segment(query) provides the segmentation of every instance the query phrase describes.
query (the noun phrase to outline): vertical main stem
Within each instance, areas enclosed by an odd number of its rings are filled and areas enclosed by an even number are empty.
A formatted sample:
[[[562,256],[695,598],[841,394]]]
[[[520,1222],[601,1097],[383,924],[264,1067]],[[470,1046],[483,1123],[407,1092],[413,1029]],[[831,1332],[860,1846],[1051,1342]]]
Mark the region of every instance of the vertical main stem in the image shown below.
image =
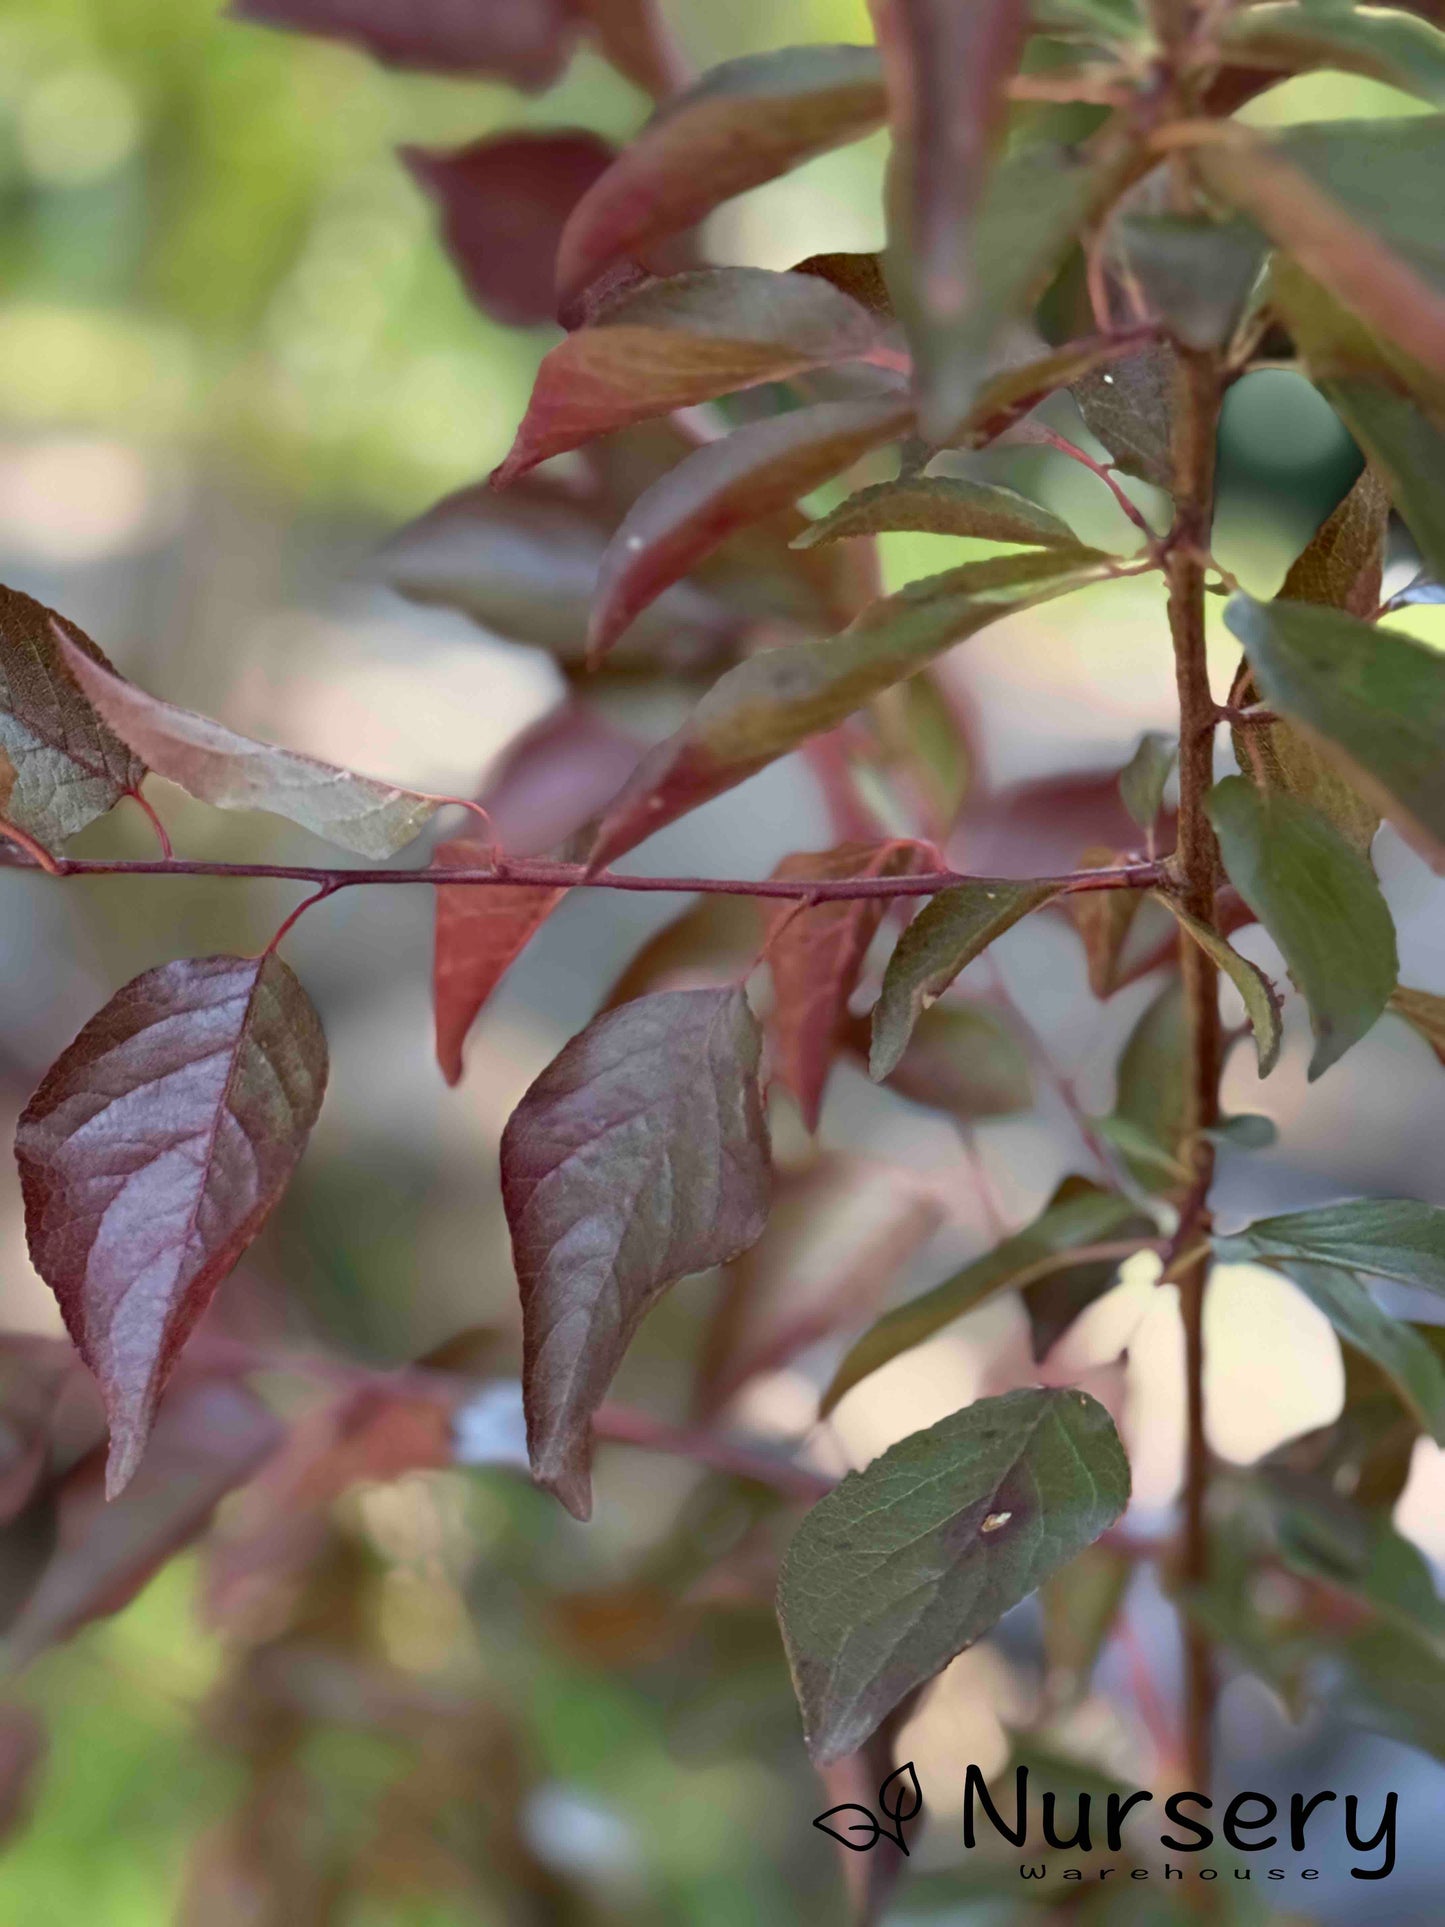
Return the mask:
[[[1206,804],[1213,777],[1215,713],[1206,660],[1204,584],[1213,513],[1215,452],[1222,387],[1218,359],[1213,353],[1181,349],[1175,415],[1175,518],[1167,561],[1168,605],[1180,715],[1180,806],[1176,860],[1182,902],[1193,918],[1212,927],[1218,857]],[[1192,1150],[1191,1180],[1182,1199],[1178,1249],[1185,1254],[1200,1246],[1209,1229],[1208,1194],[1214,1166],[1214,1145],[1202,1135],[1218,1121],[1222,1049],[1217,967],[1199,946],[1181,932],[1181,967],[1188,1019],[1187,1129]],[[1186,1342],[1187,1438],[1180,1581],[1186,1592],[1202,1586],[1209,1577],[1206,1506],[1209,1465],[1204,1425],[1202,1305],[1209,1265],[1207,1250],[1201,1250],[1175,1272]],[[1189,1785],[1205,1792],[1210,1786],[1215,1692],[1213,1654],[1207,1637],[1187,1612],[1182,1623],[1185,1657],[1185,1740]]]

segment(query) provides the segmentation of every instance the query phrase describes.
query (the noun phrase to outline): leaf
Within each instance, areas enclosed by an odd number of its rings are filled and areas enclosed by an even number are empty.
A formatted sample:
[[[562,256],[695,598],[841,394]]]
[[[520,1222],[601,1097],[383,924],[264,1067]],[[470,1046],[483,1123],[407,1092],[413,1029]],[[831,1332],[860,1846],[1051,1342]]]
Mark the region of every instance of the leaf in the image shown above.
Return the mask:
[[[101,1387],[112,1432],[106,1491],[114,1497],[135,1473],[167,1379],[187,1338],[221,1282],[256,1236],[288,1183],[319,1111],[328,1070],[320,1021],[299,982],[279,957],[179,960],[142,974],[116,994],[57,1059],[21,1114],[16,1141],[31,1258],[58,1300],[70,1335]]]
[[[1137,1207],[1118,1193],[1102,1190],[1080,1178],[1067,1179],[1041,1215],[1032,1223],[937,1286],[889,1312],[857,1340],[836,1371],[820,1403],[820,1416],[826,1416],[852,1387],[903,1352],[912,1349],[1002,1289],[1026,1287],[1032,1278],[1071,1267],[1073,1253],[1082,1247],[1136,1236],[1134,1227],[1142,1223],[1141,1240],[1152,1233],[1153,1226],[1140,1218]]]
[[[1361,623],[1342,613],[1290,603],[1259,604],[1240,594],[1226,605],[1225,622],[1243,645],[1263,700],[1309,734],[1346,773],[1353,785],[1395,823],[1409,842],[1436,868],[1445,867],[1445,763],[1439,753],[1445,722],[1445,656],[1400,634]]]
[[[1184,1068],[1187,1058],[1188,1022],[1181,982],[1176,974],[1167,982],[1141,1014],[1119,1059],[1114,1116],[1096,1123],[1096,1127],[1122,1151],[1129,1173],[1152,1193],[1176,1191],[1184,1174],[1179,1159],[1188,1107]]]
[[[1234,1233],[1215,1237],[1215,1251],[1220,1262],[1304,1263],[1330,1266],[1371,1277],[1388,1278],[1445,1295],[1445,1210],[1411,1200],[1397,1199],[1360,1199],[1259,1220]]]
[[[1022,1390],[977,1402],[896,1445],[861,1472],[851,1473],[805,1517],[785,1556],[779,1582],[779,1615],[810,1754],[820,1762],[834,1761],[857,1748],[910,1691],[931,1679],[1054,1571],[1101,1535],[1124,1510],[1130,1492],[1129,1466],[1108,1413],[1085,1394],[1071,1390]]]
[[[533,1475],[579,1517],[590,1516],[591,1421],[644,1314],[677,1279],[736,1257],[759,1238],[766,1222],[770,1180],[767,1132],[757,1074],[762,1039],[745,997],[735,988],[655,993],[599,1018],[571,1041],[528,1090],[506,1125],[501,1144],[502,1189],[522,1299],[526,1414]]]
[[[1047,1688],[1054,1704],[1076,1705],[1087,1693],[1098,1658],[1116,1622],[1134,1570],[1133,1562],[1120,1552],[1102,1543],[1085,1549],[1043,1585],[1040,1591]]]
[[[757,903],[731,893],[704,892],[691,906],[664,925],[638,950],[607,994],[602,1009],[611,1011],[651,991],[697,987],[747,975],[759,956],[760,926]]]
[[[1322,68],[1361,75],[1415,94],[1437,106],[1445,106],[1445,34],[1410,12],[1384,6],[1361,8],[1319,6],[1294,0],[1270,0],[1229,17],[1222,25],[1219,48],[1226,63],[1256,66],[1285,76]]]
[[[157,773],[204,801],[226,810],[262,810],[281,816],[346,849],[375,860],[391,856],[414,839],[440,806],[442,799],[393,786],[308,756],[242,736],[213,720],[152,697],[89,658],[62,637],[61,650],[65,666],[104,720]]]
[[[1357,441],[1389,479],[1396,507],[1412,533],[1429,568],[1437,573],[1445,570],[1445,512],[1435,480],[1445,459],[1445,436],[1433,420],[1391,384],[1368,373],[1321,378],[1317,384]],[[1353,607],[1350,612],[1366,619],[1374,614],[1374,608]]]
[[[1439,1060],[1445,1065],[1445,997],[1398,985],[1389,998],[1389,1009],[1404,1019],[1430,1046]]]
[[[841,1803],[814,1819],[812,1824],[849,1849],[855,1851],[869,1851],[880,1838],[879,1824],[871,1810],[856,1803]],[[856,1834],[864,1837],[856,1839],[851,1836]]]
[[[902,680],[988,623],[1108,575],[1110,564],[1094,551],[1081,549],[991,558],[913,583],[896,594],[874,602],[838,637],[759,652],[725,674],[703,699],[684,726],[650,752],[606,812],[590,862],[599,869],[660,828],[741,782],[814,735],[828,730],[884,688]]]
[[[557,310],[554,265],[562,225],[580,197],[612,162],[614,149],[589,131],[512,131],[448,152],[403,146],[399,155],[419,185],[437,204],[447,249],[471,297],[486,314],[508,326],[532,326],[556,321]]]
[[[1130,273],[1142,292],[1149,312],[1159,318],[1175,341],[1199,350],[1225,347],[1233,336],[1264,265],[1267,245],[1256,227],[1244,221],[1219,222],[1180,215],[1133,212],[1120,215],[1116,232]]]
[[[1445,1760],[1445,1664],[1434,1646],[1385,1626],[1375,1626],[1346,1640],[1336,1649],[1345,1677],[1339,1702],[1345,1715],[1371,1730],[1379,1732],[1433,1756],[1437,1760]]]
[[[11,1631],[4,1654],[10,1668],[19,1669],[96,1618],[120,1611],[164,1562],[203,1531],[219,1500],[247,1480],[279,1446],[285,1434],[279,1422],[254,1394],[236,1384],[202,1378],[178,1385],[158,1416],[152,1446],[132,1483],[108,1504],[103,1503],[99,1464],[87,1457],[66,1476],[58,1491],[58,1538],[51,1557]]]
[[[1259,1077],[1266,1077],[1277,1064],[1282,1041],[1282,1015],[1280,999],[1265,972],[1235,951],[1219,933],[1192,917],[1175,898],[1158,893],[1179,924],[1232,983],[1242,999],[1256,1042]]]
[[[1130,761],[1120,774],[1119,785],[1121,798],[1132,820],[1147,833],[1153,828],[1162,807],[1164,791],[1177,756],[1177,741],[1159,731],[1144,732]]]
[[[893,320],[894,311],[879,255],[871,252],[830,252],[810,256],[794,265],[791,272],[818,275],[876,315]]]
[[[357,42],[381,62],[404,68],[496,76],[528,91],[539,91],[558,78],[567,59],[575,32],[573,7],[565,0],[474,0],[460,8],[450,0],[411,0],[402,8],[390,0],[231,0],[228,12],[232,19]]]
[[[1429,369],[1445,362],[1445,249],[1441,240],[1439,209],[1445,188],[1445,117],[1426,116],[1293,125],[1264,137],[1236,124],[1215,128],[1190,152],[1208,187],[1262,227],[1273,242],[1386,341]]]
[[[531,885],[438,885],[435,889],[433,989],[437,1059],[448,1084],[456,1085],[463,1076],[463,1043],[475,1019],[514,960],[567,892],[558,887]],[[438,844],[432,859],[433,869],[488,867],[489,849],[474,840],[460,839]]]
[[[578,328],[546,356],[539,367],[526,414],[511,449],[493,478],[498,487],[512,482],[540,462],[628,424],[817,367],[866,356],[880,345],[882,322],[819,277],[742,267],[700,270],[645,284],[615,301],[593,322]]]
[[[1388,1519],[1372,1515],[1342,1495],[1319,1490],[1308,1480],[1276,1472],[1263,1480],[1282,1559],[1290,1569],[1349,1594],[1405,1634],[1422,1638],[1445,1656],[1445,1607],[1437,1596],[1428,1565],[1420,1551],[1394,1529]]]
[[[804,548],[892,531],[912,531],[1031,546],[1075,548],[1079,540],[1065,524],[1018,492],[1004,486],[948,476],[917,475],[874,484],[855,493],[828,514],[810,524],[795,540],[794,547]]]
[[[138,793],[146,767],[104,722],[67,674],[57,635],[63,635],[77,653],[108,668],[107,658],[80,630],[28,596],[0,586],[0,752],[7,760],[8,795],[4,805],[5,818],[55,854],[66,839],[111,809],[123,795]]]
[[[1216,785],[1209,795],[1209,810],[1227,875],[1280,948],[1292,978],[1308,1003],[1316,1044],[1307,1075],[1313,1082],[1374,1026],[1396,984],[1398,964],[1393,920],[1368,863],[1320,814],[1282,792],[1260,792],[1236,776]]]
[[[979,1005],[939,1004],[922,1013],[903,1055],[885,1082],[911,1101],[951,1113],[961,1121],[1009,1115],[1030,1109],[1035,1097],[1028,1053],[997,1014]],[[868,1030],[860,1023],[858,1043],[866,1056]]]
[[[1445,1444],[1445,1369],[1430,1347],[1411,1326],[1381,1310],[1364,1285],[1347,1271],[1323,1263],[1285,1262],[1279,1267],[1330,1321],[1340,1338],[1372,1360],[1396,1388],[1402,1400],[1437,1444]]]
[[[1174,486],[1172,440],[1176,352],[1166,342],[1148,346],[1100,368],[1087,371],[1071,384],[1071,391],[1087,427],[1113,458],[1115,467],[1166,491]]]
[[[883,897],[823,901],[810,907],[784,906],[774,918],[766,948],[775,991],[773,1029],[777,1042],[777,1072],[799,1103],[806,1129],[815,1133],[827,1079],[862,966],[887,904]],[[916,841],[896,840],[881,845],[847,844],[827,852],[801,853],[784,858],[773,873],[778,878],[838,878],[904,876],[928,869],[934,860],[931,852]]]
[[[594,661],[606,652],[640,612],[739,529],[786,508],[881,443],[897,439],[913,420],[911,406],[893,394],[818,404],[750,423],[699,449],[639,497],[619,527],[601,560],[589,634],[589,648]]]
[[[1257,1151],[1270,1148],[1278,1142],[1278,1128],[1270,1117],[1253,1113],[1240,1113],[1221,1118],[1218,1124],[1201,1132],[1203,1138],[1219,1146],[1226,1146],[1248,1151]]]
[[[973,959],[1019,920],[1057,895],[1059,886],[1049,881],[998,880],[974,881],[947,890],[932,898],[907,927],[891,955],[873,1014],[870,1074],[877,1082],[888,1076],[900,1061],[919,1016]]]
[[[893,145],[888,184],[889,270],[900,313],[905,318],[918,370],[920,412],[931,431],[954,424],[964,410],[957,403],[977,381],[976,351],[965,329],[985,287],[975,255],[974,224],[1009,115],[1008,84],[1018,67],[1029,25],[1027,0],[870,0],[888,89]]]
[[[669,102],[585,195],[568,220],[559,248],[556,277],[562,297],[577,296],[614,262],[638,255],[665,237],[694,226],[723,202],[777,177],[808,158],[864,136],[883,120],[884,99],[876,51],[870,47],[814,45],[779,49],[723,63]]]
[[[1066,910],[1083,943],[1090,990],[1095,997],[1105,1001],[1142,972],[1173,929],[1166,914],[1153,895],[1135,889],[1100,889],[1074,892],[1064,901]],[[1129,854],[1096,844],[1084,850],[1077,861],[1081,868],[1108,868],[1127,860]]]

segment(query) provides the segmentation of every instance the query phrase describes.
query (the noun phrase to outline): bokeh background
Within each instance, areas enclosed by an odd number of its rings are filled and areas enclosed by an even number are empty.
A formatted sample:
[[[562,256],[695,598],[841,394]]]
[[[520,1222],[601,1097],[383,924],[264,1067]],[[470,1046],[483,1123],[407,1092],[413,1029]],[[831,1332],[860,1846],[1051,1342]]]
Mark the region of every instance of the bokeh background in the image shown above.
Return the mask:
[[[644,118],[643,98],[584,50],[551,96],[387,73],[345,47],[223,22],[209,0],[7,0],[0,27],[0,579],[65,611],[144,685],[258,734],[424,788],[474,794],[509,741],[557,703],[562,683],[548,658],[382,587],[372,557],[380,539],[504,454],[550,334],[494,326],[467,302],[397,145],[451,146],[505,125],[579,124],[622,139]],[[290,1827],[303,1870],[290,1913],[255,1912],[204,1856],[244,1788],[248,1679],[233,1640],[198,1603],[198,1559],[178,1559],[126,1611],[42,1660],[20,1686],[51,1732],[29,1822],[0,1855],[0,1918],[30,1927],[330,1919],[365,1927],[520,1921],[762,1923],[836,1919],[840,1902],[771,1619],[729,1568],[741,1604],[674,1603],[700,1569],[740,1541],[736,1499],[691,1468],[616,1447],[602,1455],[596,1521],[581,1529],[507,1469],[461,1470],[361,1488],[340,1505],[322,1628],[365,1610],[368,1673],[339,1632],[295,1690],[313,1799]],[[347,892],[299,925],[287,952],[325,1014],[334,1073],[325,1113],[288,1204],[224,1295],[226,1328],[383,1365],[414,1359],[468,1331],[514,1346],[517,1312],[495,1174],[498,1131],[528,1081],[592,1012],[637,946],[681,906],[653,898],[572,899],[536,942],[473,1038],[466,1083],[443,1088],[429,1037],[429,905],[422,891]],[[840,1166],[829,1246],[790,1256],[799,1295],[822,1290],[858,1238],[894,1238],[901,1295],[1027,1217],[1084,1152],[1047,1079],[1036,1118],[981,1124],[970,1141],[844,1069],[833,1083],[823,1139]],[[974,723],[981,797],[1062,773],[1117,769],[1144,728],[1171,725],[1174,693],[1158,588],[1149,582],[1050,605],[978,637],[948,669]],[[117,985],[169,956],[260,947],[296,893],[259,884],[70,882],[3,876],[0,1102],[7,1128],[46,1064]],[[1264,1089],[1236,1052],[1227,1101],[1278,1122],[1274,1150],[1223,1156],[1221,1217],[1374,1189],[1445,1201],[1445,1080],[1423,1044],[1391,1018],[1308,1094],[1296,1011],[1284,1066]],[[1402,1790],[1402,1865],[1379,1889],[1334,1875],[1289,1908],[1321,1919],[1434,1922],[1444,1865],[1438,1765],[1315,1711],[1296,1724],[1264,1686],[1240,1676],[1224,1694],[1225,1784]],[[978,1394],[1033,1376],[1021,1309],[993,1303],[853,1393],[828,1428],[811,1427],[827,1345],[752,1384],[731,1421],[841,1469]],[[957,1802],[968,1760],[996,1770],[1039,1694],[1029,1607],[953,1668],[909,1735],[934,1822],[891,1920],[1012,1920],[1017,1893],[959,1873]],[[1218,553],[1252,587],[1270,591],[1359,463],[1326,407],[1291,373],[1265,370],[1234,391],[1224,431]],[[1210,1425],[1217,1450],[1242,1464],[1338,1412],[1344,1374],[1333,1334],[1283,1280],[1232,1269],[1209,1290]],[[1163,1525],[1179,1478],[1181,1361],[1176,1313],[1144,1267],[1098,1308],[1049,1369],[1107,1387],[1126,1417],[1143,1531]],[[1088,1109],[1108,1108],[1114,1056],[1150,991],[1091,1001],[1076,935],[1061,917],[1012,933],[967,987],[1017,1004]],[[783,268],[808,253],[879,245],[882,145],[866,141],[726,208],[706,235],[712,257]],[[1070,1745],[1143,1786],[1167,1749],[1175,1660],[1170,1615],[1141,1580],[1091,1696],[1071,1715]],[[828,819],[804,776],[783,766],[658,838],[636,860],[652,869],[763,875],[785,851],[828,845]],[[795,41],[867,38],[863,0],[673,0],[666,11],[696,62]],[[679,1414],[717,1290],[708,1279],[684,1286],[650,1321],[620,1388],[639,1405]],[[191,855],[323,862],[316,843],[270,819],[223,817],[153,784],[178,846]],[[1376,857],[1400,925],[1404,981],[1445,992],[1445,925],[1425,872],[1386,829]],[[1095,540],[1119,533],[1116,510],[1090,476],[1028,449],[989,458]],[[0,1183],[0,1325],[52,1333],[57,1314],[25,1257],[16,1183]],[[1276,90],[1249,110],[1254,119],[1410,112],[1391,91],[1327,75]],[[954,852],[975,868],[1045,869],[1078,853],[1066,807],[1041,860],[994,815]],[[1445,1556],[1445,1470],[1423,1442],[1397,1520],[1434,1560]],[[941,538],[889,538],[884,568],[895,583],[955,559]],[[85,834],[81,853],[146,854],[145,824],[121,815]],[[794,1120],[778,1118],[780,1152],[798,1167],[811,1155]],[[643,733],[667,726],[666,703],[624,718]],[[1394,618],[1430,641],[1442,611]],[[476,1456],[493,1451],[497,1426],[481,1412]]]

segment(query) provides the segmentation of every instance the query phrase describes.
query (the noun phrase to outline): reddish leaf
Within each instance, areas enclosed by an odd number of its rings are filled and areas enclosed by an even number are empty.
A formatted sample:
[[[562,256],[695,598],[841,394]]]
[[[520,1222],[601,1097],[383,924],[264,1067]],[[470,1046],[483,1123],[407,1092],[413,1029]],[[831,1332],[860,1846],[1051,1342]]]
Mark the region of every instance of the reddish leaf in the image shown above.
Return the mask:
[[[736,1257],[759,1237],[766,1221],[770,1184],[767,1130],[757,1074],[762,1039],[743,992],[734,988],[657,993],[601,1017],[570,1042],[527,1092],[506,1126],[501,1145],[502,1188],[521,1293],[524,1331],[524,1389],[533,1476],[580,1518],[591,1516],[591,1423],[641,1319],[659,1295],[680,1278]]]
[[[471,1025],[508,968],[566,893],[558,887],[499,885],[436,887],[433,985],[437,1058],[448,1084],[457,1085],[463,1072],[463,1045]],[[438,845],[432,860],[432,868],[486,867],[488,851],[474,840],[458,839]]]
[[[732,893],[712,892],[701,895],[690,908],[666,924],[637,952],[609,992],[602,1009],[610,1011],[653,991],[715,985],[721,980],[741,979],[756,959],[761,938],[757,902]]]
[[[512,448],[493,479],[503,486],[544,460],[625,425],[822,365],[864,357],[880,344],[882,323],[864,308],[817,276],[734,267],[704,270],[647,283],[616,301],[594,322],[578,329],[548,354],[539,369],[527,411]]]
[[[61,649],[65,665],[108,725],[158,773],[202,800],[222,809],[267,811],[282,816],[347,849],[374,860],[388,857],[412,841],[439,807],[442,799],[390,785],[305,755],[238,735],[218,722],[150,696],[87,656],[62,636]]]
[[[283,1192],[318,1113],[326,1080],[326,1048],[319,1020],[298,980],[278,957],[220,957],[173,962],[133,979],[90,1021],[50,1069],[21,1116],[16,1140],[31,1257],[58,1300],[70,1334],[102,1388],[111,1428],[108,1492],[120,1492],[137,1468],[163,1387],[192,1328]]]
[[[656,0],[575,0],[580,10],[588,19],[600,51],[623,75],[656,100],[676,92],[686,77],[686,65],[668,29]]]
[[[703,446],[638,499],[611,541],[600,566],[588,644],[594,657],[604,654],[641,611],[739,529],[784,509],[875,447],[902,434],[913,418],[910,404],[901,396],[887,394],[846,401],[826,402],[748,424],[719,441]]]
[[[1008,110],[1007,85],[1016,70],[1029,24],[1026,0],[871,0],[888,86],[894,144],[889,193],[892,263],[907,285],[899,298],[916,341],[924,397],[920,412],[936,422],[956,418],[953,397],[977,371],[971,366],[961,385],[944,364],[960,353],[971,364],[977,351],[960,326],[979,303],[978,267],[974,259],[973,228],[993,154],[1003,132]]]
[[[1107,575],[1109,564],[1095,552],[1077,547],[994,558],[925,578],[871,605],[838,637],[759,652],[723,676],[676,734],[652,749],[604,815],[590,861],[598,869],[668,823],[741,782],[809,738],[835,726],[879,691],[907,678],[945,650],[991,622]]]
[[[438,203],[447,247],[467,289],[483,312],[510,326],[528,326],[556,321],[554,261],[563,224],[579,197],[607,167],[614,151],[605,141],[587,131],[513,131],[447,153],[404,147],[400,155],[424,190]]]
[[[231,0],[230,16],[243,21],[356,42],[382,62],[404,68],[494,75],[526,90],[540,90],[558,77],[570,52],[576,21],[570,0],[406,0],[404,5],[395,0]]]
[[[775,917],[767,950],[777,999],[772,1024],[777,1038],[777,1071],[799,1103],[807,1129],[816,1131],[823,1093],[859,973],[886,906],[883,898],[826,901],[801,910],[787,905]],[[882,845],[850,844],[827,852],[794,854],[783,859],[773,874],[778,877],[833,878],[906,875],[933,867],[933,854],[915,841],[894,841]]]
[[[21,1512],[37,1488],[50,1457],[52,1417],[66,1377],[75,1366],[74,1354],[65,1344],[16,1336],[0,1341],[0,1525],[9,1525]]]
[[[558,258],[558,287],[563,296],[577,296],[612,263],[641,254],[659,239],[693,226],[724,201],[772,179],[807,158],[863,136],[882,121],[885,106],[876,53],[871,47],[818,46],[781,49],[732,61],[715,68],[687,92],[673,99],[582,199],[566,225]]]
[[[50,850],[112,808],[122,795],[136,793],[145,774],[145,764],[110,730],[67,675],[56,636],[61,633],[82,658],[106,665],[104,654],[83,633],[28,596],[0,586],[0,753],[5,757],[5,818]]]
[[[615,792],[617,787],[636,766],[642,747],[582,703],[569,701],[521,734],[504,753],[479,795],[504,849],[515,856],[534,856],[555,849],[584,825]]]

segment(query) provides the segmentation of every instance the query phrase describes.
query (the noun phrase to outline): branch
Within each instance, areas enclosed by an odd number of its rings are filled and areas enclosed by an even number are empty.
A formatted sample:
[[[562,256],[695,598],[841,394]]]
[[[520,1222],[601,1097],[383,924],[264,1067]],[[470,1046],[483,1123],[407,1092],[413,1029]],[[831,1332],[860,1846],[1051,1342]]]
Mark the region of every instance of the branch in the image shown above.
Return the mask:
[[[59,877],[209,877],[304,882],[327,894],[356,886],[421,884],[460,887],[533,886],[683,894],[727,894],[760,898],[831,900],[922,897],[965,884],[993,884],[1017,880],[981,877],[946,869],[900,877],[738,879],[709,877],[629,875],[606,870],[589,875],[585,865],[544,860],[500,861],[494,866],[471,868],[342,868],[182,859],[162,860],[53,859],[44,867],[27,852],[4,867],[40,871]],[[1171,888],[1171,875],[1163,862],[1155,861],[1071,872],[1045,879],[1062,895],[1102,890],[1154,890]]]

